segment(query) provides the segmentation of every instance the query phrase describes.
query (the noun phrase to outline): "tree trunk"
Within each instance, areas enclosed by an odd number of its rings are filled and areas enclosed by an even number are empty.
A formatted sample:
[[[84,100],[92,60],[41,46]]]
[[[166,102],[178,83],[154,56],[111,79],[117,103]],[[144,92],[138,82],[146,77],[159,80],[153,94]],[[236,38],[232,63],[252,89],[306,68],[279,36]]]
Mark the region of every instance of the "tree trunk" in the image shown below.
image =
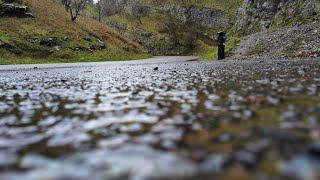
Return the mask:
[[[68,8],[70,12],[70,17],[73,22],[76,20],[76,19],[73,14],[73,11],[70,5],[69,8]]]
[[[100,23],[101,21],[101,9],[99,7],[98,14],[99,12],[98,17],[99,15],[98,19]]]
[[[81,11],[85,8],[87,1],[88,0],[81,0],[80,2],[74,1],[73,2],[74,8],[75,8],[73,11],[72,6],[73,8],[72,3],[72,1],[70,0],[71,1],[64,0],[67,12],[71,13],[70,14],[70,18],[74,23],[77,18],[80,12]]]

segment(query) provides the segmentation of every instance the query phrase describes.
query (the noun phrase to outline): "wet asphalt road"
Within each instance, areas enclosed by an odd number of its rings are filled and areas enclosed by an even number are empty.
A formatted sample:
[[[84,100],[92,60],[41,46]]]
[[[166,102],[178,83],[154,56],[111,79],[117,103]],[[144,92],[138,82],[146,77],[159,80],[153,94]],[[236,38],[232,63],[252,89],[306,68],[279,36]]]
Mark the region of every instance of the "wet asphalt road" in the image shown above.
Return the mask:
[[[252,179],[274,178],[283,179],[297,178],[304,179],[316,179],[320,177],[320,59],[265,61],[231,61],[209,62],[194,61],[196,57],[160,57],[153,59],[126,62],[37,65],[0,66],[0,179],[158,179],[195,178],[210,179],[214,178],[227,179],[235,178]]]
[[[157,57],[146,59],[141,60],[121,61],[113,61],[103,62],[81,63],[68,63],[46,64],[35,64],[13,65],[1,65],[0,67],[0,71],[8,71],[19,70],[38,69],[43,69],[64,68],[78,68],[83,67],[88,68],[100,66],[111,66],[115,65],[118,66],[129,65],[158,64],[179,62],[183,62],[194,61],[198,60],[198,57],[194,56],[155,56]]]

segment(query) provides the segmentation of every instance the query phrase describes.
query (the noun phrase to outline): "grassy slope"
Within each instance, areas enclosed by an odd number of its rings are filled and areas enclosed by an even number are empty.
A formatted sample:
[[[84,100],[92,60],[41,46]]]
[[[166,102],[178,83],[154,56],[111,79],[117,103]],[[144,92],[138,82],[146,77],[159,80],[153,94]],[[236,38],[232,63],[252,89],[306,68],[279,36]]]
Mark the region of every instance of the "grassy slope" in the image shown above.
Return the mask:
[[[89,18],[80,16],[75,23],[71,21],[69,16],[61,5],[53,0],[25,0],[24,3],[27,3],[31,11],[36,18],[17,18],[13,17],[7,18],[1,18],[0,25],[0,43],[4,43],[11,44],[14,48],[10,50],[3,48],[0,49],[0,64],[33,63],[52,63],[56,62],[97,61],[118,60],[142,58],[148,56],[142,53],[143,48],[135,43],[123,37],[107,26]],[[54,37],[60,39],[57,47],[51,47],[33,43],[29,43],[31,39],[44,39],[50,37]],[[85,47],[101,45],[105,43],[107,50],[84,51],[71,50],[77,47]]]

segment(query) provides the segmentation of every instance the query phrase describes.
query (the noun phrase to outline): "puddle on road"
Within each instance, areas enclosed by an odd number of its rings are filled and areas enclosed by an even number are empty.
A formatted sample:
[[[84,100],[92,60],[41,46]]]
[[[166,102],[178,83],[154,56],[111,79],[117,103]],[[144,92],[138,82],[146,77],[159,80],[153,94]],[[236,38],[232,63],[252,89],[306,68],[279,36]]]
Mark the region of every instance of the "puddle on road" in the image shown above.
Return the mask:
[[[215,177],[222,179],[241,178],[251,179],[262,178],[318,178],[320,170],[320,128],[319,124],[320,110],[320,61],[301,61],[297,62],[263,63],[221,63],[215,64],[194,62],[160,65],[157,72],[149,65],[114,66],[89,68],[38,70],[15,72],[0,72],[0,179],[97,179],[128,178],[133,179],[190,178],[201,177],[206,180]]]

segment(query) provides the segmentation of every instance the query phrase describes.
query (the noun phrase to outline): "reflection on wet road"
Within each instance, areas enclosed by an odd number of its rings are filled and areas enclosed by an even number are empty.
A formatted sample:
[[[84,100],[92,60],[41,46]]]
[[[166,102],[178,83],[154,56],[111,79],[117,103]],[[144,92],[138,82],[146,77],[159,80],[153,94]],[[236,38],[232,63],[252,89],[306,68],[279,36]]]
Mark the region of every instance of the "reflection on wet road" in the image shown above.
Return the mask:
[[[89,67],[83,66],[58,68],[6,69],[0,71],[0,179],[127,179],[190,178],[201,177],[206,180],[213,177],[224,178],[302,178],[318,178],[320,170],[320,60],[285,61],[197,62],[172,62],[148,64],[138,63],[127,64],[123,63],[97,64]]]

